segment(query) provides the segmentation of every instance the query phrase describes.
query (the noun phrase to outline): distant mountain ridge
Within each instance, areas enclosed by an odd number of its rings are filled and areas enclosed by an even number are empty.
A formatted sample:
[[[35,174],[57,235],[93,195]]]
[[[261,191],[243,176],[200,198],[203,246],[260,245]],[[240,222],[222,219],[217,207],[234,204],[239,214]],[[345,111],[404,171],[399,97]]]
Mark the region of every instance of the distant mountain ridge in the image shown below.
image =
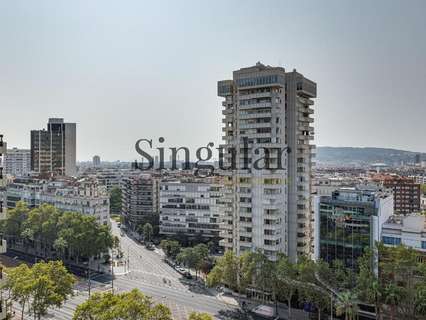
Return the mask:
[[[420,155],[422,160],[426,160],[426,153],[409,151],[387,148],[365,147],[331,147],[325,146],[323,147],[317,147],[316,158],[315,162],[327,164],[361,164],[384,163],[390,165],[400,164],[401,162],[408,163],[415,163],[416,155]]]

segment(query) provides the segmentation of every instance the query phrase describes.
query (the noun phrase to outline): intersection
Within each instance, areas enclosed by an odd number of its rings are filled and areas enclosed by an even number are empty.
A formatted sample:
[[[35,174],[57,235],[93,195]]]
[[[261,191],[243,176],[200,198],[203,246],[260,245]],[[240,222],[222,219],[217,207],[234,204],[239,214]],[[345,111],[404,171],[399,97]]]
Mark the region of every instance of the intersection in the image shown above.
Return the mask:
[[[220,313],[236,309],[217,298],[215,290],[207,289],[193,281],[186,280],[175,270],[163,261],[162,256],[158,250],[152,251],[148,250],[141,244],[126,235],[121,236],[117,224],[112,222],[112,232],[120,238],[121,248],[129,262],[129,273],[114,276],[114,293],[125,292],[137,288],[147,295],[152,297],[155,302],[167,305],[170,309],[174,320],[186,320],[192,311],[206,312],[214,315],[217,319],[221,319]],[[49,310],[49,314],[43,318],[47,319],[70,320],[76,307],[88,298],[88,282],[82,278],[75,287],[75,295],[68,300],[60,309]],[[107,275],[97,275],[91,279],[91,292],[107,291],[111,290],[111,277]],[[20,307],[16,303],[15,307],[16,317],[20,312]],[[24,319],[33,319],[32,316],[26,315]]]

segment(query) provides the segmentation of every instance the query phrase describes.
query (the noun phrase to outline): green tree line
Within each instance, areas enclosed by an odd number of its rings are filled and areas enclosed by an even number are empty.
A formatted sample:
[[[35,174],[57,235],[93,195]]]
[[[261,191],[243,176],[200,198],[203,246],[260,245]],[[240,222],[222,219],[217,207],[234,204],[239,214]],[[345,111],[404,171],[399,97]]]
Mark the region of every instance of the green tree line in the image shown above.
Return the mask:
[[[62,212],[51,205],[45,204],[30,210],[24,202],[18,202],[16,208],[8,210],[7,218],[1,222],[0,228],[10,247],[19,250],[19,249],[48,258],[59,258],[63,260],[74,260],[77,264],[82,260],[86,260],[92,257],[96,257],[108,251],[114,244],[114,238],[111,233],[109,226],[101,225],[97,222],[95,217],[74,212]]]
[[[211,270],[214,261],[209,256],[210,249],[208,245],[204,244],[198,244],[193,247],[182,248],[179,242],[175,240],[161,240],[160,246],[163,250],[167,258],[178,263],[187,267],[187,268],[195,270],[196,274],[196,278],[201,272],[207,274]]]
[[[223,285],[237,292],[246,293],[248,288],[254,288],[271,296],[274,301],[286,301],[288,305],[288,318],[291,318],[291,303],[295,298],[302,303],[308,303],[316,307],[319,319],[324,312],[332,312],[338,315],[344,315],[346,320],[356,319],[359,311],[360,302],[375,305],[379,320],[385,315],[391,319],[426,319],[426,267],[419,259],[419,253],[406,247],[389,248],[379,244],[375,251],[367,251],[359,262],[359,271],[355,273],[345,267],[341,261],[335,261],[330,265],[322,261],[315,261],[302,257],[294,264],[285,256],[281,254],[275,262],[270,261],[262,252],[247,252],[237,257],[232,251],[227,251],[224,256],[218,259],[214,267],[207,277],[207,285],[212,286]]]

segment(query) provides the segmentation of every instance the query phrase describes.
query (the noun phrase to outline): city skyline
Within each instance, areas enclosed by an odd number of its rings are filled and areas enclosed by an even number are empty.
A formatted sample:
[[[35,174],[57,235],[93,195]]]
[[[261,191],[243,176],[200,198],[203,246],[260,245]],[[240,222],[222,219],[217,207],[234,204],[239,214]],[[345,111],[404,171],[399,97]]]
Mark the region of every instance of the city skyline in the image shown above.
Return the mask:
[[[30,130],[47,118],[58,117],[77,123],[77,161],[89,160],[97,153],[104,160],[132,161],[139,158],[133,144],[140,138],[157,139],[162,135],[171,146],[187,146],[192,150],[209,142],[220,143],[220,110],[216,93],[216,80],[229,77],[229,70],[252,65],[259,61],[267,65],[284,66],[288,72],[295,68],[318,83],[315,144],[321,146],[360,146],[385,147],[422,152],[426,150],[420,139],[412,139],[426,134],[422,121],[424,114],[425,98],[418,93],[425,87],[426,45],[420,40],[426,27],[422,16],[426,3],[414,0],[409,6],[397,1],[362,2],[356,6],[333,1],[322,4],[309,3],[271,2],[268,6],[251,2],[242,8],[236,3],[216,3],[186,2],[185,6],[164,2],[144,4],[130,1],[125,5],[76,2],[72,5],[43,0],[36,5],[18,2],[0,4],[0,37],[4,40],[0,56],[0,104],[4,117],[1,125],[11,147],[30,148]]]

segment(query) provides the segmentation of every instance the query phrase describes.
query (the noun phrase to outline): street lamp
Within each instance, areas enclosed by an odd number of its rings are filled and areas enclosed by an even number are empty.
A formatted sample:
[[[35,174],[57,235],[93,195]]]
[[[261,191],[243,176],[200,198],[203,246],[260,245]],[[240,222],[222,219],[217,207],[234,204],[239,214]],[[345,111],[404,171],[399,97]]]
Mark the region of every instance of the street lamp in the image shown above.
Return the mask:
[[[91,277],[90,262],[91,261],[89,256],[88,267],[87,273],[88,277],[88,294],[90,298],[91,295]]]
[[[112,248],[111,253],[111,288],[113,295],[114,293],[114,251]]]

